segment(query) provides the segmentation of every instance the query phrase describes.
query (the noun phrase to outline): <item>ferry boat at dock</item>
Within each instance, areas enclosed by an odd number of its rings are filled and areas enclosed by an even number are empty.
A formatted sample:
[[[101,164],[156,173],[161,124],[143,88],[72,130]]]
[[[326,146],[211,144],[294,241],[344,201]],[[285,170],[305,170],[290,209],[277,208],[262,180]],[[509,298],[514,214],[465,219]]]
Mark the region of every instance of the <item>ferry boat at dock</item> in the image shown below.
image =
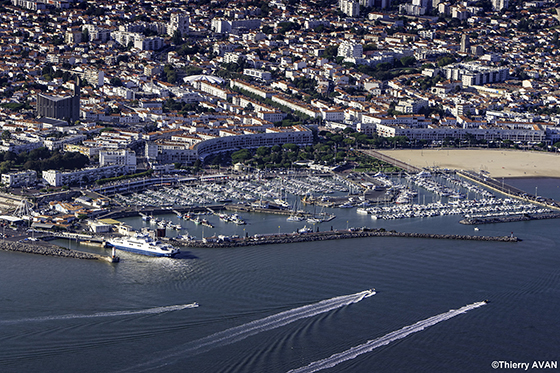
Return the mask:
[[[141,235],[139,234],[131,237],[113,238],[106,240],[108,245],[118,250],[131,252],[143,255],[162,257],[172,257],[179,253],[180,251],[171,245],[156,241],[147,235]]]

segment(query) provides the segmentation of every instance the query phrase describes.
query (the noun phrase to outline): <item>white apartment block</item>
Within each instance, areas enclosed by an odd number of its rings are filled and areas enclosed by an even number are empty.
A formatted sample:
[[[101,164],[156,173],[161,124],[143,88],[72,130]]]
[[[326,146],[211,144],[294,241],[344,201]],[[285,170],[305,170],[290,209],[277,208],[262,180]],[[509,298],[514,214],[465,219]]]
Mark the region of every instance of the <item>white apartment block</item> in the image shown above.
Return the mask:
[[[250,76],[257,79],[265,81],[269,81],[273,79],[272,78],[271,73],[263,70],[255,69],[249,69],[245,68],[243,72],[244,75]]]
[[[261,111],[257,112],[257,117],[264,120],[268,121],[272,123],[278,122],[283,120],[287,115],[288,114],[281,112],[283,111]]]
[[[223,100],[227,100],[232,97],[233,97],[234,93],[228,89],[223,87],[203,80],[196,81],[197,89],[198,89],[213,96],[219,97]]]
[[[110,30],[96,26],[97,25],[88,24],[82,26],[82,31],[86,30],[88,31],[89,39],[93,41],[94,40],[98,40],[102,42],[105,42],[111,39],[111,34]]]
[[[127,149],[118,149],[120,150],[106,151],[99,151],[99,161],[101,166],[117,165],[124,166],[128,173],[134,173],[136,170],[137,161],[135,152]]]
[[[84,135],[71,135],[73,136],[68,136],[60,138],[48,138],[44,140],[44,146],[51,150],[61,149],[67,144],[77,144],[88,138]]]
[[[183,36],[189,34],[189,17],[178,14],[171,14],[170,22],[167,26],[167,34],[172,37],[176,30]]]
[[[509,1],[507,0],[492,0],[492,6],[494,10],[499,11],[508,8],[509,4]]]
[[[211,23],[211,28],[213,32],[220,33],[229,33],[232,29],[239,28],[243,28],[251,30],[259,28],[262,20],[258,19],[231,20],[214,18]]]
[[[508,79],[509,75],[509,67],[492,67],[483,65],[473,61],[474,62],[452,64],[444,67],[443,72],[445,73],[446,79],[462,81],[463,86],[483,85],[489,83],[502,82]]]
[[[231,88],[236,87],[243,90],[251,93],[263,98],[270,98],[274,95],[274,91],[270,90],[266,88],[253,85],[240,80],[232,79],[230,83]]]
[[[272,97],[272,102],[276,102],[289,108],[290,109],[308,116],[313,119],[320,118],[322,114],[318,110],[311,106],[303,102],[293,100],[283,95],[276,95]]]
[[[2,174],[1,179],[3,185],[10,187],[18,187],[32,185],[37,181],[37,172],[34,170],[25,170],[27,171],[16,172],[12,173]]]
[[[120,176],[126,174],[126,169],[122,166],[109,166],[93,168],[89,168],[73,171],[64,172],[57,170],[51,170],[43,171],[42,176],[43,178],[49,185],[57,187],[66,185],[84,183],[89,183],[104,178]]]
[[[160,49],[165,45],[164,40],[163,38],[159,37],[142,37],[134,40],[134,47],[141,50],[156,50]]]
[[[95,87],[95,86],[100,87],[104,85],[104,80],[105,76],[103,71],[95,69],[89,68],[87,69],[86,69],[83,75],[84,80],[91,84]]]
[[[342,12],[350,17],[357,17],[359,14],[360,9],[360,5],[357,1],[349,0],[341,0],[339,4],[340,10]]]
[[[182,141],[176,141],[160,139],[153,142],[147,142],[145,148],[145,153],[149,162],[158,162],[164,164],[180,162],[181,163],[193,164],[198,158],[197,151],[192,149],[192,145],[190,143]]]
[[[337,56],[346,57],[361,58],[363,54],[363,47],[361,44],[353,43],[347,41],[343,41],[339,46],[338,49]]]
[[[261,133],[245,135],[218,137],[197,144],[193,147],[197,152],[199,158],[203,159],[213,154],[221,152],[243,149],[256,148],[263,146],[267,146],[282,145],[288,143],[292,143],[298,145],[311,145],[313,142],[313,135],[311,130],[303,126],[295,126],[288,128],[268,128],[265,133]]]

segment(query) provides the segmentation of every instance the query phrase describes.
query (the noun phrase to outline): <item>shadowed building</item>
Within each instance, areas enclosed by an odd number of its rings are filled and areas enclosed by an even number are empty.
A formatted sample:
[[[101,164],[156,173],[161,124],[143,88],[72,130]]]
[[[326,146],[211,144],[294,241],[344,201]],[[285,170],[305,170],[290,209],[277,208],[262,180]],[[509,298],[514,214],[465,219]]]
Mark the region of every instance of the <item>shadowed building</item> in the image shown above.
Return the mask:
[[[58,119],[71,121],[70,123],[80,119],[80,83],[79,79],[73,91],[73,95],[69,96],[53,96],[40,93],[37,96],[37,113],[38,117],[42,117]]]

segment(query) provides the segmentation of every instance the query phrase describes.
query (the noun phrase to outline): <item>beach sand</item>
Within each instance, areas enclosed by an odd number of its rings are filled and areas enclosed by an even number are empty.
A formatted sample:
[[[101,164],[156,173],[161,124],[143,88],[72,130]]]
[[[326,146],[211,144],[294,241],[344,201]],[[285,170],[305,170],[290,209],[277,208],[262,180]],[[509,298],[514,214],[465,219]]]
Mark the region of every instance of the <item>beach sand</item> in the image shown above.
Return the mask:
[[[380,152],[386,155],[420,168],[433,167],[469,170],[478,172],[482,170],[489,172],[492,177],[560,177],[560,154],[551,153],[496,149],[495,150],[485,149],[466,150],[460,149],[443,149],[401,150],[384,150]]]

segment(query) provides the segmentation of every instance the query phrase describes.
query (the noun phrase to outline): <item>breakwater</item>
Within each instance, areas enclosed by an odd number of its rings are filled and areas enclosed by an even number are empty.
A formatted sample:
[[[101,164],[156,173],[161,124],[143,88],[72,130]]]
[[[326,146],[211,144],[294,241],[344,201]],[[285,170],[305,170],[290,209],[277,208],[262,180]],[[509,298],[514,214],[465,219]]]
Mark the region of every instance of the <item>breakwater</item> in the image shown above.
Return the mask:
[[[438,239],[460,240],[483,241],[506,242],[517,242],[521,240],[517,237],[513,236],[488,236],[466,235],[415,233],[364,229],[357,230],[341,230],[311,233],[300,233],[280,234],[252,237],[233,239],[227,239],[207,238],[203,241],[199,240],[181,241],[181,245],[187,247],[215,248],[278,244],[284,244],[304,242],[333,240],[344,239],[374,237],[392,237],[415,238]]]
[[[0,250],[18,252],[27,253],[50,256],[94,260],[108,260],[108,258],[100,255],[73,250],[42,242],[34,243],[26,243],[18,242],[4,241],[0,243]]]
[[[468,218],[462,219],[459,223],[467,225],[476,225],[498,223],[502,223],[522,221],[538,220],[549,219],[553,219],[560,218],[560,213],[546,213],[544,214],[529,214],[508,216],[492,217]]]
[[[273,214],[282,215],[286,215],[288,216],[294,214],[293,210],[274,208],[256,207],[237,204],[230,204],[224,206],[227,211],[242,212],[251,212]],[[311,213],[299,211],[298,215],[309,217],[311,216]]]

